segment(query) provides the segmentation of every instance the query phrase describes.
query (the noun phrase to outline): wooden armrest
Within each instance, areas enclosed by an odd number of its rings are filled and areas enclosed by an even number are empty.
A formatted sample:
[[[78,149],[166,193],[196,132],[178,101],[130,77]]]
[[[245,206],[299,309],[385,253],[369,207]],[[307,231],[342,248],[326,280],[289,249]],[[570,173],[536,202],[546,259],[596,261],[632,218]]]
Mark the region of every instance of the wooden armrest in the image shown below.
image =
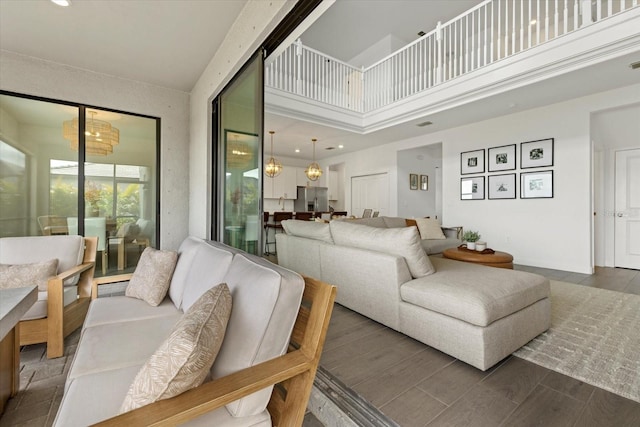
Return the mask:
[[[62,280],[63,281],[69,278],[79,274],[93,267],[95,262],[85,262],[57,275],[54,279]]]
[[[259,390],[293,377],[309,369],[313,361],[299,349],[276,358],[207,383],[172,398],[159,401],[109,419],[94,425],[101,426],[175,426],[232,402]]]
[[[95,300],[98,296],[98,286],[100,285],[116,283],[128,281],[132,278],[133,272],[124,274],[94,278],[92,282],[91,298]]]

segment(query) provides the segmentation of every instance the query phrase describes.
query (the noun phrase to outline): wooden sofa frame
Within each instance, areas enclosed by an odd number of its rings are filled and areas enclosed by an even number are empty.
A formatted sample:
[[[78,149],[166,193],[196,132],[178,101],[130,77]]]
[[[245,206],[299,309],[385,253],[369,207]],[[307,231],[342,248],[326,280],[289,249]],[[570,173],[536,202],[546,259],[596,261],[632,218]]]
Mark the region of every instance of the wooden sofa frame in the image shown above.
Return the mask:
[[[254,366],[203,384],[178,396],[156,402],[98,423],[97,426],[174,426],[185,422],[269,386],[275,384],[268,407],[273,426],[293,427],[302,425],[312,387],[328,328],[336,293],[336,287],[305,276],[305,288],[302,301],[292,334],[287,354]],[[128,279],[130,274],[94,279],[93,294],[97,298],[97,288],[100,284],[121,282]]]
[[[47,358],[54,358],[61,357],[64,353],[64,338],[82,326],[87,313],[90,301],[92,283],[94,276],[97,245],[97,237],[84,237],[84,243],[85,247],[84,252],[83,263],[60,274],[48,280],[47,317],[39,319],[27,320],[19,322],[20,340],[20,345],[47,343]],[[63,281],[78,274],[80,275],[78,283],[78,299],[64,307],[63,289]]]

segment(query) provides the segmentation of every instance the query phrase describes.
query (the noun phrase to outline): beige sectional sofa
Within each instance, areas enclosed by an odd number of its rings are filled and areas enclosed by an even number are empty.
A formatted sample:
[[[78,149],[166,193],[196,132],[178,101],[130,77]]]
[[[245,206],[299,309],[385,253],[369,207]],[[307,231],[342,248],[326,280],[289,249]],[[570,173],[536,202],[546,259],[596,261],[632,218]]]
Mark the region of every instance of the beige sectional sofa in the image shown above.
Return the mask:
[[[118,415],[125,396],[136,374],[167,336],[174,326],[203,293],[220,283],[227,283],[232,295],[232,308],[223,342],[209,375],[213,380],[223,378],[221,386],[235,386],[224,381],[228,375],[246,368],[277,357],[287,352],[305,288],[305,281],[300,275],[255,256],[239,252],[227,246],[190,237],[182,243],[167,297],[156,308],[142,300],[125,296],[103,297],[93,300],[84,324],[78,346],[67,377],[64,394],[54,425],[59,426],[86,426]],[[236,426],[240,425],[269,426],[273,422],[267,406],[272,394],[270,386],[217,409],[190,421],[186,425]],[[206,389],[206,384],[181,403],[189,404],[209,393],[215,397],[215,390]],[[161,410],[151,408],[149,414],[162,413],[162,420],[169,415]],[[246,374],[237,378],[238,385],[249,377],[258,376]],[[303,372],[301,360],[297,359],[299,365],[293,375]],[[112,425],[133,425],[126,421],[118,420]],[[138,418],[138,423],[144,424],[149,421],[146,417]],[[316,332],[321,343],[325,336]],[[279,378],[271,372],[267,378]],[[203,402],[197,402],[202,408],[206,408]],[[280,369],[288,365],[280,362]],[[311,373],[311,379],[315,373],[315,366]],[[304,388],[297,391],[303,395]],[[98,281],[93,291],[95,295]]]
[[[422,247],[415,227],[390,228],[377,228],[346,221],[333,221],[327,224],[311,223],[291,220],[282,222],[285,232],[276,236],[279,265],[338,286],[336,302],[483,370],[489,368],[548,328],[550,324],[549,280],[541,276],[524,272],[486,267],[426,255]]]

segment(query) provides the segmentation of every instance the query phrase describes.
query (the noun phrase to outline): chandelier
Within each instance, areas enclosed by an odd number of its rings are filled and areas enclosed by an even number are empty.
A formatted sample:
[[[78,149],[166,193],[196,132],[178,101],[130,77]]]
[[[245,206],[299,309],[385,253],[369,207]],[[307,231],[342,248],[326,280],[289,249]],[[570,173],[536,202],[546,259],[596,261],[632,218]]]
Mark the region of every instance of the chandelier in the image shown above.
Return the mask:
[[[271,178],[278,176],[282,172],[283,166],[278,160],[273,157],[273,136],[276,131],[269,131],[271,143],[270,156],[269,160],[265,166],[265,175]]]
[[[249,146],[246,142],[238,140],[238,135],[234,133],[234,138],[232,142],[228,142],[227,149],[227,163],[228,167],[235,168],[240,168],[245,167],[249,165],[253,158],[252,152]]]
[[[313,147],[313,161],[309,165],[305,171],[305,173],[309,180],[313,181],[317,181],[321,176],[323,172],[318,163],[315,162],[315,144],[318,139],[312,139]]]
[[[99,113],[93,111],[89,111],[91,118],[85,121],[85,150],[87,155],[100,155],[104,156],[113,153],[113,146],[119,144],[119,130],[106,121],[96,119],[93,117]],[[75,119],[63,122],[63,137],[70,141],[70,148],[76,151],[79,151],[78,128],[79,130],[78,118],[73,118]]]

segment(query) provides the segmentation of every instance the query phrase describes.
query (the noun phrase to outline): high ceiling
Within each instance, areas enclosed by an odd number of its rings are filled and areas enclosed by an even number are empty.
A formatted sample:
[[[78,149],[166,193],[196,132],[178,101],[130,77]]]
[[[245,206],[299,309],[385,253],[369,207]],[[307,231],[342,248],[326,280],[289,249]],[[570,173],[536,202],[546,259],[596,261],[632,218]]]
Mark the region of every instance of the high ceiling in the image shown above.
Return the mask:
[[[246,4],[246,0],[105,0],[88,1],[72,0],[71,7],[61,8],[46,0],[0,0],[0,48],[6,50],[97,72],[189,92],[224,39],[228,30]],[[318,138],[318,159],[336,155],[339,149],[325,150],[343,144],[345,152],[391,142],[567,99],[638,82],[640,73],[630,76],[628,65],[633,59],[624,57],[554,79],[527,86],[514,91],[439,113],[429,118],[435,124],[421,129],[410,123],[363,135],[357,134],[271,114],[266,110],[264,128],[277,130],[274,150],[277,155],[307,159],[311,157],[311,138]],[[476,0],[338,0],[300,36],[305,44],[347,62],[385,38],[391,38],[397,43],[408,43],[416,39],[419,31],[431,32],[438,21],[445,22],[481,1]]]

